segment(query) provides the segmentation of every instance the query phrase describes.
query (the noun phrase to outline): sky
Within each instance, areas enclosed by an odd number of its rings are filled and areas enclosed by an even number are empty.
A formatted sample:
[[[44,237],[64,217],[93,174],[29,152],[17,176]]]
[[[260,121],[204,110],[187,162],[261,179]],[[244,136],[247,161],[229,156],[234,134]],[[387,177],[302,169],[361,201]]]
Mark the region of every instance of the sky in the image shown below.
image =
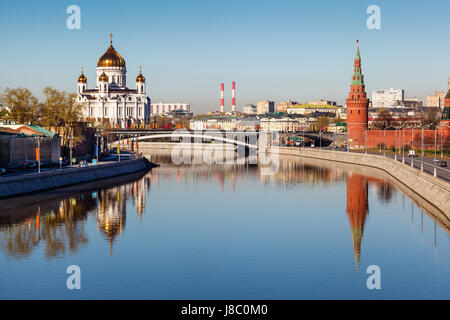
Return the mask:
[[[114,35],[113,42],[115,49],[126,59],[128,87],[134,88],[140,65],[147,80],[147,92],[153,102],[189,102],[193,112],[199,113],[218,109],[220,95],[219,86],[221,82],[225,83],[225,110],[231,110],[231,82],[236,81],[237,110],[242,110],[242,105],[268,99],[277,102],[288,100],[303,102],[314,99],[328,99],[344,104],[349,92],[356,42],[359,38],[367,93],[378,89],[403,88],[406,96],[422,99],[436,90],[446,90],[450,69],[449,13],[450,0],[409,1],[403,0],[290,1],[244,0],[224,0],[106,1],[102,0],[90,1],[41,1],[1,0],[0,5],[0,28],[2,32],[0,56],[0,87],[28,87],[41,99],[43,87],[48,86],[71,92],[76,92],[76,80],[80,73],[80,67],[84,66],[89,88],[95,86],[95,63],[108,47],[110,32]],[[81,29],[72,31],[66,27],[67,7],[74,4],[81,9]],[[366,11],[370,5],[379,5],[381,12],[381,30],[368,30],[366,23],[370,15]]]

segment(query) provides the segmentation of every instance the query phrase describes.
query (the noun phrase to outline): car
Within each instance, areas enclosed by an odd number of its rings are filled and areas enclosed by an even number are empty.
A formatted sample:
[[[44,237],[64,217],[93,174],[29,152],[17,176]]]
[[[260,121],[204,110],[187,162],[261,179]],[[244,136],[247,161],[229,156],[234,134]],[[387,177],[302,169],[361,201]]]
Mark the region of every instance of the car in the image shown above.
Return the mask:
[[[88,165],[87,161],[85,160],[81,160],[78,165],[80,167],[87,167]]]
[[[441,160],[440,163],[440,167],[447,167],[447,162],[445,160]]]
[[[415,157],[416,156],[415,151],[416,150],[409,150],[408,155],[408,156],[413,157]]]

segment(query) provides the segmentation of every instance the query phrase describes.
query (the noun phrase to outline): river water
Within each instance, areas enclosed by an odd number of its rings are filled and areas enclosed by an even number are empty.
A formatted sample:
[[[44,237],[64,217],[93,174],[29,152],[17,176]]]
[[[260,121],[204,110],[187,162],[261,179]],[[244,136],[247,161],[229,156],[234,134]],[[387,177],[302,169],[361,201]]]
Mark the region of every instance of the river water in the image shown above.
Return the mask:
[[[450,240],[448,224],[433,217],[425,206],[403,194],[394,182],[377,173],[354,170],[329,163],[281,157],[279,170],[274,175],[262,175],[260,167],[246,164],[224,165],[171,165],[166,156],[151,159],[163,165],[151,171],[84,186],[77,190],[65,189],[0,202],[0,299],[30,298],[61,299],[382,299],[450,299]],[[65,284],[69,276],[66,272],[69,265],[79,266],[81,273],[81,290],[69,290]],[[372,265],[379,266],[381,289],[368,290],[366,269]]]

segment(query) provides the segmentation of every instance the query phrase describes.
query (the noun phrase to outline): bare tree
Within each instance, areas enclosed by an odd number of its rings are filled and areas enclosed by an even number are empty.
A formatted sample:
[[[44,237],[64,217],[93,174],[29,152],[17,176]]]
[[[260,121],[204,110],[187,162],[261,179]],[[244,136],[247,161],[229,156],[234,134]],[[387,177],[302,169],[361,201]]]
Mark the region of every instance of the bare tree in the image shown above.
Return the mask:
[[[35,123],[39,121],[40,115],[40,105],[38,100],[32,93],[29,89],[25,88],[5,88],[0,95],[0,102],[10,108],[10,111],[8,115],[8,119],[13,120],[19,123],[29,123],[27,122]]]

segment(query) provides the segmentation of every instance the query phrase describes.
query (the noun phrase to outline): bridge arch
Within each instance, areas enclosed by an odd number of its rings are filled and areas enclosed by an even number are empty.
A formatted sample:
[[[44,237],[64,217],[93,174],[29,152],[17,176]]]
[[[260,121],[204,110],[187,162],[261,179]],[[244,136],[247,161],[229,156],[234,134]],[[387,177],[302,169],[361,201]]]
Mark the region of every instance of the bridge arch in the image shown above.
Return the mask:
[[[222,137],[219,135],[197,134],[194,133],[178,132],[175,131],[171,133],[161,133],[143,136],[133,137],[132,138],[139,141],[151,139],[168,138],[178,137],[181,138],[190,138],[205,139],[219,141],[229,144],[237,145],[238,146],[242,146],[251,149],[258,149],[258,146],[240,141]],[[116,141],[109,143],[109,147],[114,147],[118,145],[119,141]]]

